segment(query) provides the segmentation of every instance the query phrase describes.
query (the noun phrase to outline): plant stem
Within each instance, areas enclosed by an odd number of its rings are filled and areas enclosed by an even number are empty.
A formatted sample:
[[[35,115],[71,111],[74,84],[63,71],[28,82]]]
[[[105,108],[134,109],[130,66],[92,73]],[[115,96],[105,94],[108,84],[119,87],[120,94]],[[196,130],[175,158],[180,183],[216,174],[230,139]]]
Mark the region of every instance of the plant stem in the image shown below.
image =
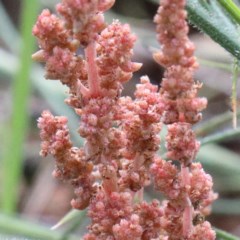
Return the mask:
[[[22,4],[21,29],[22,43],[20,55],[20,66],[14,78],[12,89],[13,102],[12,107],[12,114],[8,133],[9,139],[4,159],[4,168],[2,206],[4,212],[9,213],[13,213],[16,209],[18,194],[18,188],[21,175],[23,155],[23,146],[27,128],[28,120],[28,114],[27,107],[30,91],[30,80],[29,76],[31,67],[31,60],[30,56],[34,49],[34,40],[30,33],[37,14],[38,5],[39,5],[37,0],[24,0]]]
[[[88,73],[88,80],[90,95],[94,97],[95,97],[99,96],[100,92],[100,86],[98,72],[96,61],[96,44],[94,40],[93,42],[89,43],[85,51],[86,59],[87,59]]]

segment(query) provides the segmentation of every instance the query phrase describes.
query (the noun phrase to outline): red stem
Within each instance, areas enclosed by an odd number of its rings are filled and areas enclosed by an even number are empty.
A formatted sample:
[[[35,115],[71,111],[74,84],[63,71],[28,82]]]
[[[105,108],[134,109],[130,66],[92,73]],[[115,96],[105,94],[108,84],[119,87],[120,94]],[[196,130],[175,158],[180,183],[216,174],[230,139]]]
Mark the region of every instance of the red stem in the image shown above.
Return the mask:
[[[96,44],[94,40],[93,42],[89,43],[89,44],[85,50],[86,60],[87,60],[88,80],[90,95],[93,97],[97,97],[99,96],[101,91],[97,65],[95,60],[96,58]]]
[[[189,237],[189,236],[191,233],[193,225],[192,224],[192,216],[193,212],[191,200],[190,200],[188,192],[190,187],[190,177],[189,168],[184,166],[181,167],[182,183],[185,190],[185,208],[183,214],[183,235],[185,238]]]

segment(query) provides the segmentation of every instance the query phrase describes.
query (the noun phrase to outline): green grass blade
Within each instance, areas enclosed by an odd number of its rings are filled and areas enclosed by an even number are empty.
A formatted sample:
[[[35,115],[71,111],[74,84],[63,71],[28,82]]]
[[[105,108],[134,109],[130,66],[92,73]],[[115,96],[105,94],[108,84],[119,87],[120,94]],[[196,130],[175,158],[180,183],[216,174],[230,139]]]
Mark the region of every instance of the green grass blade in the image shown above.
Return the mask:
[[[232,21],[226,17],[219,7],[216,1],[212,0],[210,1],[212,6],[211,11],[207,10],[200,4],[198,0],[191,0],[187,2],[188,17],[190,21],[195,25],[202,31],[211,37],[214,41],[218,43],[228,51],[234,56],[239,59],[240,57],[240,52],[239,37],[236,25]]]
[[[3,211],[7,213],[13,213],[16,209],[19,181],[21,176],[23,153],[23,146],[26,134],[28,119],[27,105],[30,92],[30,81],[29,79],[31,67],[31,54],[34,50],[34,40],[30,33],[37,14],[38,4],[38,0],[24,0],[22,4],[21,27],[22,43],[20,55],[20,65],[14,77],[12,88],[13,104],[10,125],[8,133],[9,139],[3,162],[4,166],[4,177],[2,202],[1,202]]]
[[[201,147],[199,152],[197,155],[197,160],[201,162],[205,165],[206,169],[217,176],[221,177],[223,175],[227,176],[228,175],[240,174],[240,162],[239,155],[231,151],[217,145],[213,144],[209,144]]]
[[[219,132],[215,134],[205,137],[201,140],[201,146],[211,143],[215,143],[219,142],[224,141],[238,137],[240,137],[240,128],[236,129],[231,129],[223,132]]]
[[[0,232],[3,233],[8,234],[13,236],[14,237],[8,239],[18,239],[15,237],[25,237],[36,240],[61,240],[62,238],[62,234],[61,232],[53,231],[49,229],[46,227],[21,219],[15,218],[17,217],[12,217],[1,214],[0,215]],[[78,240],[81,238],[77,237],[69,236],[64,239],[68,240]]]
[[[86,216],[86,211],[81,211],[81,215],[80,212],[77,217],[73,219],[72,220],[68,225],[69,225],[65,231],[63,233],[61,240],[67,240],[70,235],[74,233],[77,229],[79,229],[80,226],[82,226],[83,221]]]
[[[240,240],[240,238],[226,232],[222,230],[215,228],[214,229],[216,232],[217,240]]]
[[[86,215],[86,211],[82,211],[74,209],[71,210],[66,214],[65,215],[62,219],[59,220],[57,224],[52,227],[51,229],[57,229],[66,224],[73,222],[78,222],[79,226],[81,222],[81,221]]]

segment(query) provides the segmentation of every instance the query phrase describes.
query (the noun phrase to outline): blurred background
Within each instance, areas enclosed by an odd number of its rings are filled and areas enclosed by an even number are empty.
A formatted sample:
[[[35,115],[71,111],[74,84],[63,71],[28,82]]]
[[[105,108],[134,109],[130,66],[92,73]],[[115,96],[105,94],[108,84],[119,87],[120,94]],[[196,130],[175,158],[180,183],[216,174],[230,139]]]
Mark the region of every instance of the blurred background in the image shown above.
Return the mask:
[[[11,239],[9,235],[20,237],[24,235],[30,239],[74,239],[73,232],[80,232],[78,236],[83,235],[88,221],[84,214],[71,211],[70,201],[73,197],[73,189],[69,186],[52,178],[51,172],[54,168],[54,161],[51,157],[43,159],[39,156],[40,146],[39,130],[37,128],[37,120],[43,110],[48,109],[56,115],[66,115],[69,119],[69,126],[75,143],[78,147],[83,143],[76,133],[79,120],[72,110],[65,105],[63,101],[66,97],[66,89],[57,81],[44,81],[44,71],[43,66],[32,63],[31,56],[37,49],[36,41],[31,34],[31,29],[42,8],[49,8],[54,11],[55,0],[0,0],[0,7],[0,149],[0,208],[0,239]],[[231,102],[233,70],[233,58],[221,47],[195,28],[191,27],[189,36],[196,45],[196,54],[201,64],[196,74],[196,80],[204,83],[200,96],[206,96],[209,100],[208,108],[203,112],[203,121],[195,127],[196,132],[203,145],[197,159],[214,178],[214,190],[219,193],[219,198],[213,206],[213,213],[208,219],[214,226],[230,232],[240,237],[240,130],[233,131]],[[116,0],[116,4],[106,16],[106,20],[110,23],[113,18],[130,24],[134,33],[139,37],[135,49],[134,60],[143,63],[143,67],[127,85],[123,94],[132,96],[135,84],[139,81],[139,76],[148,75],[153,83],[160,84],[163,71],[152,59],[152,54],[159,46],[155,38],[155,27],[152,20],[158,6],[151,0]],[[60,221],[67,213],[68,219],[64,218],[57,229],[50,234],[46,227],[51,227]],[[153,190],[150,188],[146,190],[145,197],[149,199],[155,196]],[[240,97],[240,89],[238,88],[237,93]]]

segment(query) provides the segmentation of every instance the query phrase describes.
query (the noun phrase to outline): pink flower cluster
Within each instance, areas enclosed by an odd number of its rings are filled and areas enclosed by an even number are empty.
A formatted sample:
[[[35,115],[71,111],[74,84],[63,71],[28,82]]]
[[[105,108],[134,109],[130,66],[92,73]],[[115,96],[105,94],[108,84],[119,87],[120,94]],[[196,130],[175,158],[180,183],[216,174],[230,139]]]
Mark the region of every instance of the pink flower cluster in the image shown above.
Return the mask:
[[[210,240],[215,239],[215,234],[209,223],[204,221],[204,216],[209,214],[210,206],[217,196],[212,190],[213,185],[211,176],[205,173],[200,163],[193,163],[200,146],[192,129],[192,125],[201,119],[201,115],[200,111],[206,107],[207,99],[197,97],[198,90],[202,85],[194,82],[193,77],[194,71],[198,65],[194,56],[194,45],[188,38],[188,27],[186,21],[185,0],[161,0],[161,4],[155,17],[155,21],[157,25],[157,37],[162,46],[161,51],[153,55],[157,62],[166,68],[160,92],[166,107],[163,118],[163,122],[168,125],[168,132],[166,139],[167,156],[171,161],[166,161],[157,157],[151,168],[151,171],[154,177],[155,188],[165,194],[168,198],[163,207],[164,214],[162,227],[168,234],[169,239],[203,239]],[[172,161],[178,161],[181,167],[177,167]]]
[[[131,33],[129,25],[114,21],[108,27],[105,23],[103,13],[114,4],[114,0],[63,0],[56,8],[58,15],[54,15],[47,10],[42,11],[32,32],[37,38],[41,49],[33,55],[33,60],[45,62],[46,78],[59,80],[69,88],[69,97],[66,101],[81,119],[78,131],[81,137],[86,138],[83,148],[74,147],[70,139],[66,117],[55,117],[48,111],[44,111],[37,124],[41,130],[42,147],[41,156],[52,154],[56,161],[54,176],[70,183],[74,188],[76,197],[72,202],[73,207],[81,210],[87,208],[91,223],[88,228],[90,232],[83,237],[87,240],[124,240],[128,238],[140,240],[215,239],[215,234],[209,223],[203,220],[210,210],[210,205],[217,195],[212,192],[212,180],[199,163],[192,163],[200,146],[192,129],[192,124],[200,120],[201,116],[200,112],[206,105],[206,99],[197,97],[197,90],[202,86],[193,82],[193,72],[197,65],[193,52],[194,47],[187,37],[188,29],[186,22],[185,0],[161,0],[161,6],[156,17],[158,39],[162,45],[162,51],[154,55],[155,59],[167,69],[159,92],[158,86],[153,86],[147,76],[142,77],[136,88],[134,101],[131,97],[121,97],[122,84],[131,79],[133,73],[140,68],[141,64],[132,62],[133,48],[136,37]],[[153,180],[156,190],[163,192],[168,199],[161,203],[157,200],[148,203],[142,200],[144,187],[150,185]],[[166,140],[168,162],[157,155],[160,143],[159,133],[163,124],[169,124]],[[179,161],[180,167],[172,162]]]

